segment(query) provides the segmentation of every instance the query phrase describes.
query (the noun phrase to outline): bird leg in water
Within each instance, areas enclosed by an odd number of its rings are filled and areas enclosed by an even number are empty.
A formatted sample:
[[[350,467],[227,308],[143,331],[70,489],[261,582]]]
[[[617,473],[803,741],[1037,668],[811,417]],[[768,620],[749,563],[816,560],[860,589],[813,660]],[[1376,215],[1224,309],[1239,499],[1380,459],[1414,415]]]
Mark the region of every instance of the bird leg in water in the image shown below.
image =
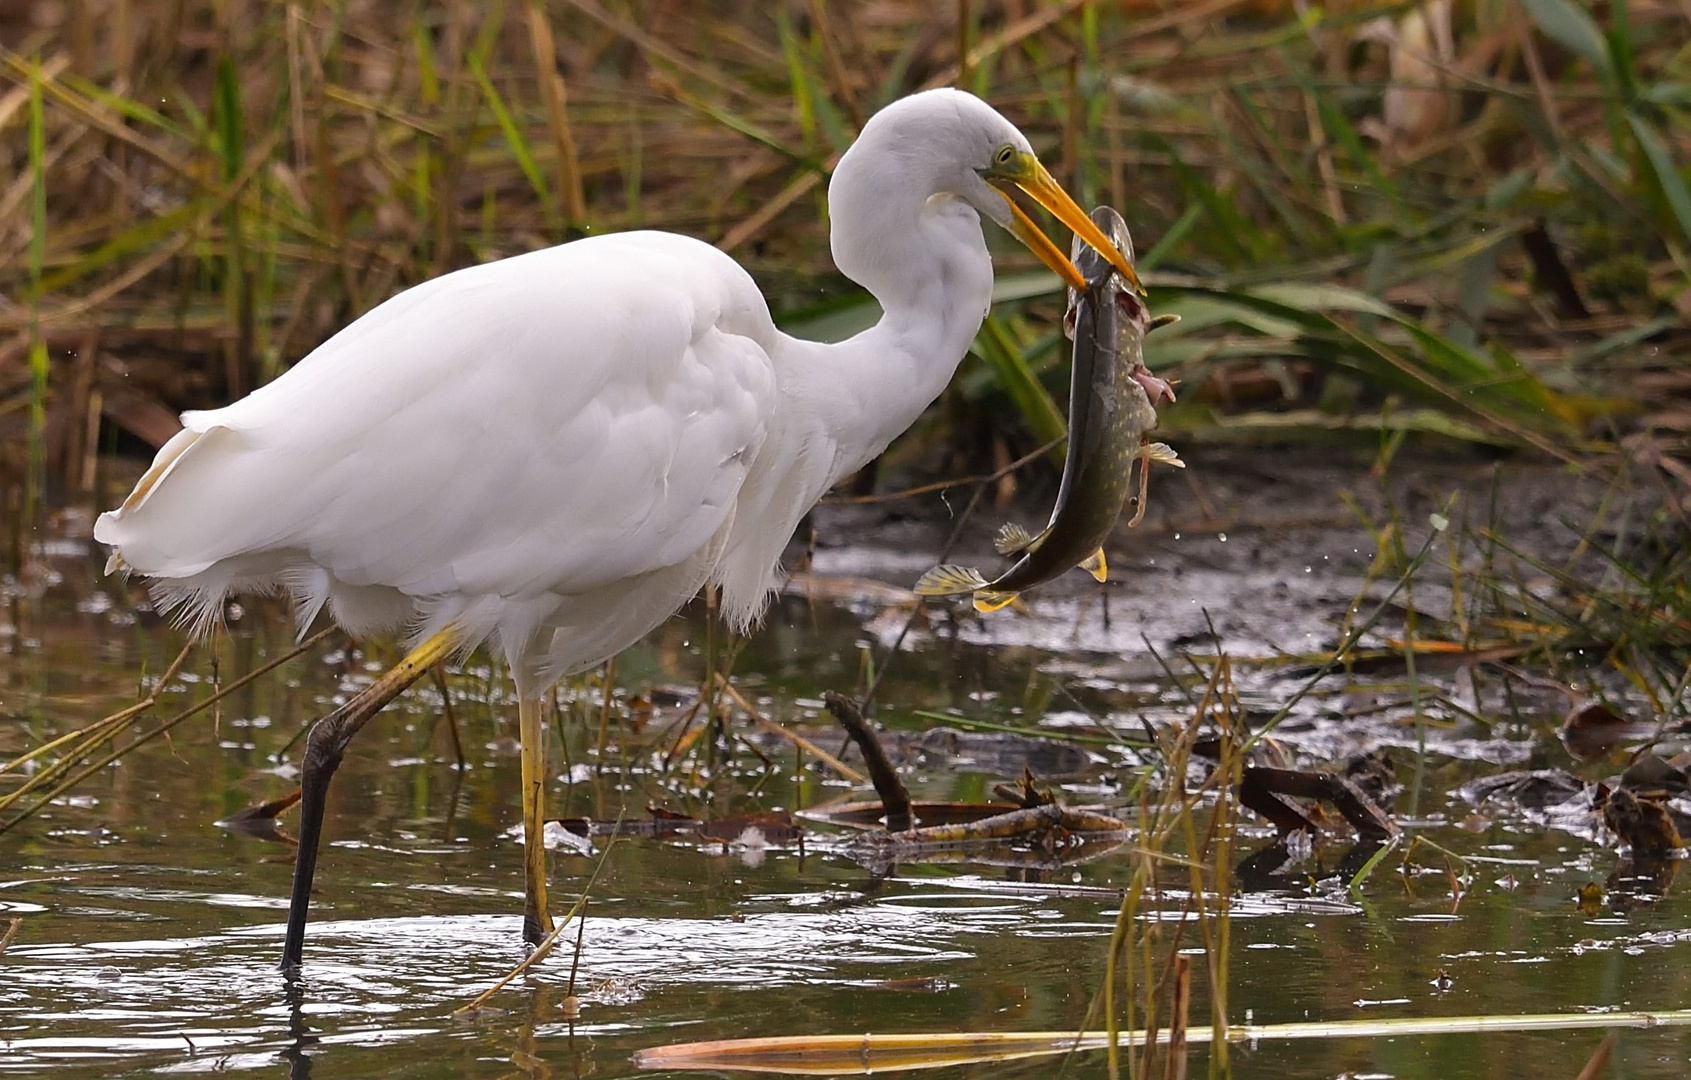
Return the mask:
[[[377,681],[316,723],[309,733],[301,765],[301,812],[295,870],[281,968],[289,977],[298,973],[301,964],[304,935],[329,783],[340,764],[345,747],[370,718],[452,652],[458,645],[458,632],[451,626],[426,639]]]
[[[519,704],[525,882],[524,940],[531,946],[537,946],[555,929],[548,907],[546,887],[546,855],[544,841],[544,792],[547,778],[544,729],[540,700],[520,699]]]

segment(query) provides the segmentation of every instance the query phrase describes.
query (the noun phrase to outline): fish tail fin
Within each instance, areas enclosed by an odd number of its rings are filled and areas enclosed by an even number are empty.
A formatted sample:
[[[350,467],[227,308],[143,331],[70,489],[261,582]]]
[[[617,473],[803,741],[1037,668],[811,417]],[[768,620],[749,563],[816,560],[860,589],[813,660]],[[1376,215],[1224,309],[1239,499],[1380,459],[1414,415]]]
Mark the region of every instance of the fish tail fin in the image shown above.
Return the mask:
[[[1097,581],[1101,583],[1105,582],[1107,578],[1107,564],[1104,551],[1101,546],[1097,551],[1079,564],[1080,568],[1085,570]]]
[[[1013,523],[1005,523],[999,530],[994,540],[994,547],[998,554],[1007,556],[1024,551],[1031,545],[1034,539],[1023,526]]]
[[[926,597],[941,597],[975,592],[987,585],[987,581],[979,571],[972,568],[948,564],[944,564],[935,567],[924,573],[914,586],[915,594]]]
[[[1177,452],[1166,443],[1157,442],[1144,445],[1139,452],[1141,457],[1148,461],[1180,468],[1185,468],[1185,463],[1178,456]]]
[[[991,590],[977,590],[973,596],[973,605],[978,612],[986,613],[999,610],[1007,606],[1016,600],[1019,594],[1015,592],[1003,592]]]

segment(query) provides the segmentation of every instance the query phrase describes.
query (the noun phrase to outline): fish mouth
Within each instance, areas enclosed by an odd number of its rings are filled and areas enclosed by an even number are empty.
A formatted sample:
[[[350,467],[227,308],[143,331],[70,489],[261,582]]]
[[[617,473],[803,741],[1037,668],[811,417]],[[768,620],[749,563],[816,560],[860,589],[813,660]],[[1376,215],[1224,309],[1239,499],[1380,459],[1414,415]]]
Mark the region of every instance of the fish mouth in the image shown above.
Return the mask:
[[[1011,232],[1071,287],[1084,290],[1087,286],[1085,278],[1066,255],[1049,239],[1022,207],[1018,196],[1024,196],[1043,207],[1106,260],[1142,295],[1145,291],[1132,264],[1128,260],[1031,153],[1020,153],[1003,166],[983,172],[981,177],[1005,198],[1010,207],[1012,218]]]

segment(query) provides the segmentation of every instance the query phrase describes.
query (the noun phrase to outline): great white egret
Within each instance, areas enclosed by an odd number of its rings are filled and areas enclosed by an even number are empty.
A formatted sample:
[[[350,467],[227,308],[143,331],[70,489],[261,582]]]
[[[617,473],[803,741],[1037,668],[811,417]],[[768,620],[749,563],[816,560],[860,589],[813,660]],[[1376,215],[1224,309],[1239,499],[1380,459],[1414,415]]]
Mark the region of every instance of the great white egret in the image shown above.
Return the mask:
[[[297,972],[328,784],[348,741],[374,713],[438,661],[488,641],[509,662],[519,698],[525,867],[525,940],[536,943],[552,928],[544,891],[542,693],[562,676],[597,665],[640,639],[708,584],[719,587],[725,619],[742,633],[759,618],[777,578],[780,555],[800,519],[835,482],[872,460],[941,393],[977,332],[990,303],[993,272],[979,217],[1004,225],[1073,286],[1083,278],[1014,200],[1019,191],[1045,207],[1137,283],[1132,267],[1039,163],[1022,132],[974,95],[938,89],[902,99],[876,113],[838,164],[829,187],[832,252],[839,269],[874,295],[885,311],[877,325],[838,345],[797,340],[778,331],[751,277],[725,254],[696,239],[656,231],[597,236],[451,273],[402,292],[355,321],[271,383],[221,410],[190,412],[120,508],[100,516],[94,535],[113,549],[108,567],[147,575],[160,607],[201,633],[217,619],[228,594],[283,590],[293,598],[301,633],[324,608],[353,635],[404,630],[413,646],[397,667],[312,727],[302,763],[300,836],[282,968]]]

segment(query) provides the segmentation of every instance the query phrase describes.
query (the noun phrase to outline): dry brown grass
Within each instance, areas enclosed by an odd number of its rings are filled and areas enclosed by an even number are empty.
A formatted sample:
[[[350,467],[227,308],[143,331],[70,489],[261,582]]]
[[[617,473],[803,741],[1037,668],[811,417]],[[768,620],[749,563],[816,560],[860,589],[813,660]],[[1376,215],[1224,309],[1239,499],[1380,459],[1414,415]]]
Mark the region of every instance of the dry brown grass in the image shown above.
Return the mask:
[[[734,252],[763,283],[779,318],[794,322],[860,298],[828,262],[822,193],[828,169],[866,114],[921,86],[959,84],[980,91],[1020,124],[1079,199],[1123,206],[1165,299],[1211,317],[1208,330],[1166,340],[1156,360],[1181,369],[1202,410],[1170,423],[1203,428],[1214,415],[1316,407],[1379,427],[1522,438],[1461,402],[1560,438],[1610,412],[1594,393],[1656,401],[1644,448],[1673,470],[1691,424],[1684,356],[1691,212],[1681,171],[1687,132],[1683,5],[1633,2],[1627,22],[1567,23],[1568,0],[1485,0],[1445,7],[1349,1],[1301,23],[1289,4],[1217,0],[1179,4],[1014,0],[739,3],[585,0],[430,4],[96,0],[8,0],[0,11],[0,467],[12,478],[10,508],[30,510],[50,477],[86,492],[98,478],[97,450],[124,436],[156,444],[180,407],[220,403],[267,380],[355,316],[404,286],[453,268],[596,231],[655,226],[702,236]],[[1410,321],[1463,351],[1454,362],[1404,331],[1385,334],[1414,372],[1344,338],[1361,320],[1291,326],[1231,303],[1255,284],[1342,284],[1391,303]],[[960,392],[981,407],[951,412],[1018,438],[1013,376],[1054,384],[1062,377],[1041,299],[1001,309],[987,369]],[[1469,427],[1380,407],[1387,393],[1407,394]],[[1292,306],[1325,318],[1332,297],[1306,295]],[[1010,273],[1033,265],[1010,246],[1002,263]]]

